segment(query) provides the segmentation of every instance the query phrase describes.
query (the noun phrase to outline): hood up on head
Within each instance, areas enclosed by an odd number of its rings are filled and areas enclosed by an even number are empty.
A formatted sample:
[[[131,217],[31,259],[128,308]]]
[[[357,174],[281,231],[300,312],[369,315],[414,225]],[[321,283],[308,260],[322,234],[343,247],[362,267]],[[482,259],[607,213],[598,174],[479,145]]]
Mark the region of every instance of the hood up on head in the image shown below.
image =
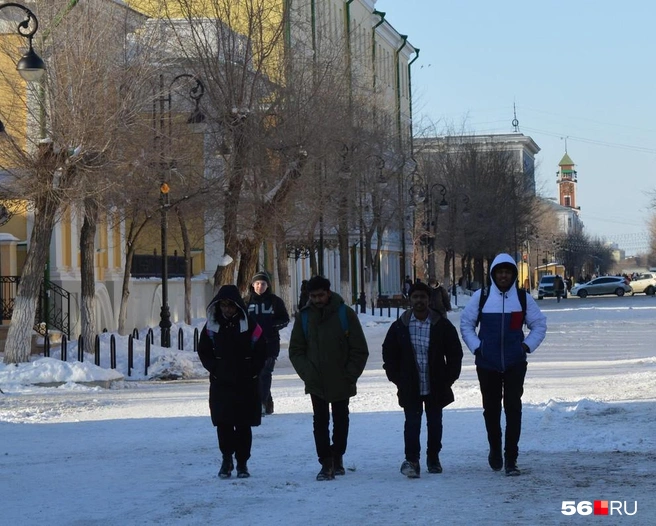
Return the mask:
[[[234,285],[222,285],[217,294],[208,305],[206,313],[207,319],[207,329],[212,332],[217,332],[219,328],[219,324],[217,318],[217,304],[222,300],[229,300],[236,304],[239,311],[240,323],[240,332],[245,332],[248,328],[248,319],[247,308],[239,292],[238,288]]]
[[[503,253],[499,253],[495,258],[490,268],[490,275],[491,281],[496,288],[497,285],[494,279],[494,268],[500,265],[504,265],[512,267],[513,271],[513,281],[511,287],[515,286],[517,279],[518,275],[518,271],[517,266],[513,258],[509,254]]]

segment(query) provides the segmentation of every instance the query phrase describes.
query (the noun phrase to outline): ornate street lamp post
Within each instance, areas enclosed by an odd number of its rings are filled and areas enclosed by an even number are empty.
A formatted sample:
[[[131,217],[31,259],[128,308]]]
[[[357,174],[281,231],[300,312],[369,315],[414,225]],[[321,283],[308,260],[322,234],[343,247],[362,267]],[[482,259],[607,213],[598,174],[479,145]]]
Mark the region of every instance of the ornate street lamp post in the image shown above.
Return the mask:
[[[154,101],[153,114],[156,145],[159,149],[160,161],[160,215],[162,294],[162,304],[160,316],[161,347],[170,347],[170,333],[171,325],[168,298],[168,211],[171,206],[169,195],[170,187],[167,181],[171,166],[171,162],[163,162],[167,146],[170,154],[171,129],[172,125],[171,109],[172,101],[172,87],[179,79],[190,79],[193,83],[189,92],[189,96],[196,106],[187,121],[188,124],[193,125],[202,123],[206,117],[200,112],[199,105],[200,100],[204,93],[204,85],[196,76],[184,73],[177,76],[169,84],[167,96],[158,98]],[[168,114],[168,129],[164,133],[164,116],[165,110]],[[163,89],[163,77],[160,75],[160,89]],[[157,119],[157,106],[159,102],[159,119]],[[166,136],[167,144],[162,143],[163,136]]]
[[[17,70],[23,79],[29,82],[39,80],[45,71],[45,65],[42,59],[36,53],[33,48],[33,38],[38,29],[38,20],[32,11],[23,5],[17,3],[9,2],[0,4],[0,10],[11,7],[21,9],[25,14],[27,18],[19,23],[17,27],[17,33],[23,37],[28,39],[29,45],[29,49],[21,58],[17,64]]]

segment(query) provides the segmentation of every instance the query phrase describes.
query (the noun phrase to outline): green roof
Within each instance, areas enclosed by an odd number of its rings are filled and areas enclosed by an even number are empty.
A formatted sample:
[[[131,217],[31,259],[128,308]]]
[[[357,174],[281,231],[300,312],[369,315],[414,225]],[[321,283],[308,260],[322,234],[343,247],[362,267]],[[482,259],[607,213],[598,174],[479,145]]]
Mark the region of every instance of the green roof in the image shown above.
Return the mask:
[[[573,165],[575,164],[571,159],[567,153],[565,153],[563,157],[559,163],[559,166]]]

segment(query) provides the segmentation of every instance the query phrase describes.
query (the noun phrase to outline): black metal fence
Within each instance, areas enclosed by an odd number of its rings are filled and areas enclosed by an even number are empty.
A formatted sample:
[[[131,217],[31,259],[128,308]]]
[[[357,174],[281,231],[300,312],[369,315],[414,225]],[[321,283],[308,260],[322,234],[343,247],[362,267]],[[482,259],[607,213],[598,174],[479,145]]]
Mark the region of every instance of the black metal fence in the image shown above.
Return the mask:
[[[127,373],[130,377],[134,368],[134,340],[139,340],[139,331],[135,328],[132,333],[128,336],[127,357]],[[149,329],[146,334],[144,360],[144,375],[147,376],[150,365],[151,351],[151,347],[154,342],[154,334],[152,329]],[[110,369],[116,369],[116,339],[114,334],[111,334],[109,347],[110,357]],[[94,360],[95,365],[99,366],[101,362],[101,340],[99,335],[96,335],[93,348]],[[60,346],[61,350],[60,357],[61,361],[67,361],[69,340],[65,334],[62,337]],[[79,336],[77,340],[77,360],[82,363],[84,362],[85,344],[83,337]],[[44,357],[50,357],[52,343],[51,345],[49,333],[44,336]],[[193,352],[197,353],[200,333],[198,328],[194,328],[193,337]],[[184,350],[184,332],[181,327],[178,332],[178,350]]]

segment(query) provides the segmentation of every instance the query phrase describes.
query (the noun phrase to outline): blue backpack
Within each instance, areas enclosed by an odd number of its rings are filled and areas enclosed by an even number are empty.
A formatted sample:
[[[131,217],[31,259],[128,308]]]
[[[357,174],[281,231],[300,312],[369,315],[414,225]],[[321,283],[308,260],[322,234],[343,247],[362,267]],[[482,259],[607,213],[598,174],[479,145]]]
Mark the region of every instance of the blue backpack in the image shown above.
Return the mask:
[[[346,307],[344,303],[341,303],[338,309],[338,314],[342,328],[346,336],[348,337],[348,323]],[[305,337],[307,340],[308,332],[308,320],[309,314],[307,309],[301,310],[301,319],[303,331]]]

